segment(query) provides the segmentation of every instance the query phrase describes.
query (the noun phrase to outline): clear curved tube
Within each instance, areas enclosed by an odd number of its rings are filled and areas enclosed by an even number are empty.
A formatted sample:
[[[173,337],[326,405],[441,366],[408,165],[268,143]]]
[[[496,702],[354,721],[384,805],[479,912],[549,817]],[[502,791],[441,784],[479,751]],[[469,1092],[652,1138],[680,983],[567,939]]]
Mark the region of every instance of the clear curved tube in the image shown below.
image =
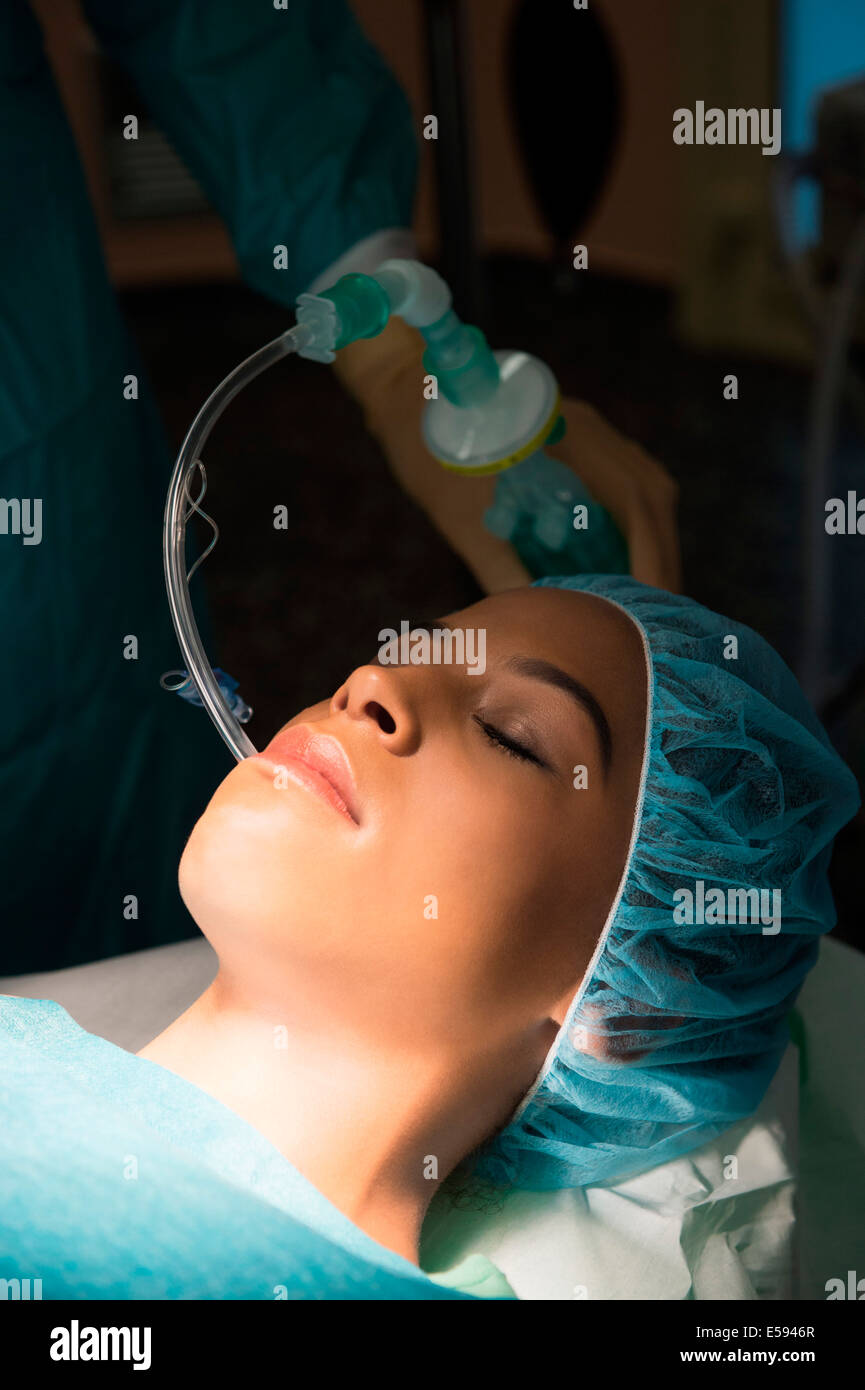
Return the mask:
[[[200,638],[191,603],[186,563],[187,482],[212,429],[225,407],[244,386],[278,361],[303,346],[309,333],[302,324],[297,326],[265,345],[237,366],[212,393],[197,414],[180,448],[169,485],[164,515],[163,558],[169,608],[177,637],[186,665],[203,705],[221,736],[238,762],[256,753],[256,749],[234,716],[212,670]]]

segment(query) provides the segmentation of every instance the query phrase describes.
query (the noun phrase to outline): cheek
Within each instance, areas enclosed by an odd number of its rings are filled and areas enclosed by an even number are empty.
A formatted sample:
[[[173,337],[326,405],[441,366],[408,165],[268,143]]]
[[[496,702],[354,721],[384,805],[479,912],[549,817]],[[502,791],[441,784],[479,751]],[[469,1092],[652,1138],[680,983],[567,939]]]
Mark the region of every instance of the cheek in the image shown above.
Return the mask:
[[[554,909],[561,906],[562,889],[555,860],[556,817],[529,795],[515,796],[512,787],[465,791],[455,777],[436,794],[436,811],[428,800],[422,828],[414,821],[403,828],[384,900],[402,904],[406,917],[420,922],[424,911],[428,914],[425,954],[431,973],[438,973],[478,998],[540,978],[544,974],[548,920]]]
[[[430,819],[419,858],[424,867],[423,890],[436,896],[436,933],[430,959],[433,968],[441,967],[483,1007],[484,1001],[492,1008],[506,998],[552,998],[579,982],[596,944],[618,882],[603,809],[585,793],[574,790],[573,797],[586,797],[570,806],[566,798],[556,798],[526,785],[468,798],[456,786],[446,814]]]

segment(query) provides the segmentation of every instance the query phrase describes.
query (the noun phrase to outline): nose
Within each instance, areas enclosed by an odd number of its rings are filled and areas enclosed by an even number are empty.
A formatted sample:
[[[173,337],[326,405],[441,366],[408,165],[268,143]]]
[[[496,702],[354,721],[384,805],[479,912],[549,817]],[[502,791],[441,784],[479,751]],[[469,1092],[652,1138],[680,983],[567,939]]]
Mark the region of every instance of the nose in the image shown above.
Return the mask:
[[[375,665],[365,665],[355,669],[334,695],[330,703],[330,714],[345,714],[351,719],[370,725],[382,746],[393,755],[406,756],[414,752],[420,744],[421,724],[415,701],[410,697],[405,671],[400,675],[400,668],[385,668]]]

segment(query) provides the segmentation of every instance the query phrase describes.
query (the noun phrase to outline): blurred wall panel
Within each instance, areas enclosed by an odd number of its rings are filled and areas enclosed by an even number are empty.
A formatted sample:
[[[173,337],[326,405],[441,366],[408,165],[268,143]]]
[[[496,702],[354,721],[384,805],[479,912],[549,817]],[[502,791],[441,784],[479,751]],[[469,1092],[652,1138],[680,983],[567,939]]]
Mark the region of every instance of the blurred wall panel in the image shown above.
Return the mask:
[[[627,98],[623,139],[608,186],[596,213],[580,237],[590,246],[590,265],[661,282],[677,283],[682,271],[681,223],[672,131],[676,61],[676,0],[591,0],[607,24],[620,61]],[[478,179],[478,212],[482,244],[486,250],[549,256],[550,241],[534,205],[525,175],[511,117],[506,77],[506,44],[517,0],[464,0],[469,58],[468,104],[473,117],[474,160]],[[423,116],[430,112],[423,47],[423,18],[420,0],[351,0],[355,12],[400,79],[412,103],[420,130]],[[428,254],[436,248],[430,141],[423,153],[417,224],[423,251]],[[571,133],[575,150],[592,132],[575,128]],[[537,22],[542,25],[545,0],[536,1]],[[574,11],[574,27],[577,32],[580,15]]]
[[[694,145],[675,148],[680,170],[686,255],[678,304],[678,326],[684,338],[706,349],[745,351],[763,356],[806,361],[810,344],[780,259],[772,213],[771,184],[779,155],[764,155],[759,144]],[[679,12],[679,62],[676,105],[694,110],[698,100],[708,109],[780,108],[779,67],[780,30],[777,0],[702,0],[698,6],[683,0]],[[789,143],[782,128],[782,152]]]

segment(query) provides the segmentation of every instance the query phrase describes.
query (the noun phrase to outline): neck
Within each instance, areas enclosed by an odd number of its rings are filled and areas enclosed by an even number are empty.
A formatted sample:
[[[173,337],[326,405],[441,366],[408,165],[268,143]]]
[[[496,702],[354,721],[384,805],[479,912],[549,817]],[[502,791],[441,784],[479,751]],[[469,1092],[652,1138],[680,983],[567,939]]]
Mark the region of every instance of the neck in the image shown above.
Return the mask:
[[[437,1188],[459,1161],[507,1118],[532,1081],[551,1038],[543,1026],[484,1055],[438,1051],[413,1053],[404,1046],[384,1047],[372,1032],[314,1010],[301,996],[290,1003],[248,998],[220,972],[211,986],[183,1015],[138,1054],[171,1070],[213,1096],[256,1128],[333,1204],[376,1241],[416,1264],[423,1217]]]

